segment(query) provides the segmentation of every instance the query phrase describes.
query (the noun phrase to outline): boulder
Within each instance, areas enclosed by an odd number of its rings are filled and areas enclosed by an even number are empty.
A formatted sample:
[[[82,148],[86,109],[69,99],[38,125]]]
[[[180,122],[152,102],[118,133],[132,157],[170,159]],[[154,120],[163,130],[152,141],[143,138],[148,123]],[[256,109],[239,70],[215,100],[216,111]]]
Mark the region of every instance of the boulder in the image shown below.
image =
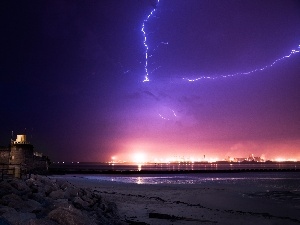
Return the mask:
[[[65,192],[62,190],[58,190],[56,191],[52,191],[49,195],[50,198],[55,199],[63,199],[65,196]]]
[[[7,212],[17,212],[14,208],[6,206],[4,206],[0,205],[0,215],[1,215]]]
[[[29,197],[29,198],[38,202],[41,204],[45,204],[45,203],[48,198],[44,197],[46,196],[41,193],[33,193],[27,197]]]
[[[59,224],[51,220],[47,219],[43,219],[45,218],[41,219],[32,219],[28,221],[25,225],[57,225]]]
[[[13,193],[12,194],[8,194],[3,196],[0,201],[0,204],[7,206],[12,206],[12,207],[17,205],[23,202],[22,198],[19,196]]]
[[[0,225],[12,225],[9,223],[10,222],[5,219],[6,218],[0,217],[0,218]]]
[[[89,210],[89,208],[90,204],[88,202],[84,201],[79,197],[75,197],[73,200],[73,204],[76,208],[81,209]]]
[[[65,190],[65,195],[70,197],[68,198],[71,199],[77,196],[78,196],[78,195],[80,191],[80,189],[75,187],[70,187]]]
[[[96,225],[96,223],[90,219],[87,215],[84,214],[79,210],[72,207],[66,208],[60,207],[53,210],[48,214],[48,218],[60,224],[67,225],[85,225],[87,224],[92,225]]]
[[[11,212],[7,212],[3,214],[2,213],[2,218],[3,218],[9,222],[10,224],[15,225],[21,225],[25,224],[31,219],[35,219],[36,217],[37,216],[33,213],[29,213]]]
[[[24,192],[31,192],[31,190],[29,186],[24,182],[20,182],[19,180],[12,180],[10,183],[10,185],[19,191]]]
[[[54,200],[52,204],[52,207],[54,208],[63,207],[61,208],[66,208],[70,207],[70,203],[69,203],[68,199],[56,199],[58,200]]]
[[[60,188],[63,190],[65,190],[73,186],[71,184],[67,182],[64,182],[60,184]]]
[[[54,225],[61,224],[65,225],[96,224],[102,224],[109,225],[120,224],[116,206],[114,203],[107,202],[101,197],[101,193],[90,189],[78,188],[71,184],[63,180],[56,182],[56,180],[41,176],[32,175],[30,179],[25,180],[17,179],[1,181],[0,184],[0,225],[17,225],[21,224],[28,225]]]
[[[13,193],[17,193],[18,191],[13,187],[5,180],[3,181],[1,181],[0,184],[0,198],[5,195]]]
[[[19,211],[22,212],[38,213],[42,211],[43,209],[42,205],[38,202],[34,200],[30,199],[26,200],[28,201],[23,201],[23,203],[22,207],[20,207]]]

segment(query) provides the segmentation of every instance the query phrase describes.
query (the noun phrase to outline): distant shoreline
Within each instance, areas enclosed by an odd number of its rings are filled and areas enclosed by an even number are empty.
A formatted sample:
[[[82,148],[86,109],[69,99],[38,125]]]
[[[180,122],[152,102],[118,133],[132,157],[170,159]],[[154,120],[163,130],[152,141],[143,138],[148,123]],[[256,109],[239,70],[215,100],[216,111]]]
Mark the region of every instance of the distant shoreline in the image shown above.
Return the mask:
[[[136,175],[141,174],[139,175],[146,174],[184,174],[201,173],[205,174],[214,173],[239,173],[260,172],[300,172],[300,168],[298,169],[243,169],[221,170],[174,170],[166,171],[140,170],[142,171],[134,170],[127,170],[129,171],[123,170],[81,170],[59,169],[49,168],[49,173],[54,175],[71,174],[111,174]]]
[[[50,165],[49,170],[49,174],[173,174],[206,173],[234,173],[257,172],[300,172],[300,162],[280,162],[282,163],[274,162],[267,162],[263,163],[259,162],[253,163],[181,163],[157,164],[151,163],[139,165],[133,164],[120,164],[98,163],[76,163],[54,164]]]

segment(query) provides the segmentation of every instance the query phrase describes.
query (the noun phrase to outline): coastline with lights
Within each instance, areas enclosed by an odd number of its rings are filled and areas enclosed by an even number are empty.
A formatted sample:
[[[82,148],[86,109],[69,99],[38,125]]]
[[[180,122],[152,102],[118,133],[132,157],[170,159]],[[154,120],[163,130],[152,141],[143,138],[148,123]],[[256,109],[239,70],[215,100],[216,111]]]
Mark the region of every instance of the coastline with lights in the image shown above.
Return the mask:
[[[263,161],[227,161],[216,161],[214,162],[202,161],[158,162],[118,162],[112,161],[103,163],[101,162],[54,162],[50,165],[49,170],[50,174],[174,174],[187,173],[185,174],[194,173],[235,173],[258,172],[299,172],[300,170],[300,161],[269,161],[271,160]]]

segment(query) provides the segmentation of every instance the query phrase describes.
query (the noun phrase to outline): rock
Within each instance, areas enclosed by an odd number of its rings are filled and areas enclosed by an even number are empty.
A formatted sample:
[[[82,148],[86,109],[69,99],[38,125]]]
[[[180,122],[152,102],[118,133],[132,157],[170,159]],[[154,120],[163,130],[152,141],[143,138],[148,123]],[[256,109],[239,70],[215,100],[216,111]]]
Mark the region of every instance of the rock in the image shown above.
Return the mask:
[[[42,205],[38,202],[34,200],[30,199],[27,199],[29,200],[22,202],[24,203],[22,207],[19,211],[24,212],[38,213],[42,211],[43,209]]]
[[[90,205],[89,204],[88,202],[84,201],[79,197],[75,197],[73,200],[73,204],[76,208],[81,209],[83,209],[88,210]]]
[[[4,180],[5,181],[1,181],[0,184],[0,197],[4,196],[5,195],[13,193],[17,193],[18,191],[14,188],[6,181]]]
[[[32,175],[31,178],[25,181],[18,179],[0,181],[0,225],[17,225],[21,224],[28,225],[56,225],[61,224],[65,225],[96,224],[102,224],[109,225],[120,224],[116,206],[114,203],[107,202],[103,200],[100,193],[90,189],[78,188],[71,184],[63,180],[56,182],[56,180],[41,176]]]
[[[50,195],[51,192],[54,192],[59,190],[57,186],[52,184],[46,184],[42,187],[40,187],[40,192],[43,192],[46,196]]]
[[[44,197],[46,196],[40,193],[32,193],[32,194],[28,196],[29,198],[38,202],[41,204],[45,204],[45,203],[48,198]]]
[[[92,225],[96,224],[94,221],[90,220],[88,216],[83,214],[81,211],[72,207],[66,208],[60,207],[53,210],[48,214],[48,218],[60,224],[67,225],[85,225],[87,224]]]
[[[69,188],[65,190],[65,195],[68,196],[70,197],[68,198],[74,198],[74,197],[78,196],[78,194],[80,190],[79,188],[71,187],[69,187]]]
[[[73,185],[69,184],[71,183],[65,182],[61,184],[60,183],[60,188],[63,190],[65,190],[71,187]]]
[[[31,190],[25,182],[18,180],[14,180],[10,182],[10,185],[19,191],[24,192],[31,192]]]
[[[22,225],[29,221],[31,219],[35,219],[36,217],[37,216],[33,213],[27,213],[11,212],[7,212],[3,214],[2,217],[7,220],[10,224],[15,225]]]
[[[56,199],[58,200],[54,200],[52,204],[53,206],[53,208],[57,208],[59,207],[66,208],[70,207],[70,203],[69,203],[68,199]]]
[[[12,206],[12,207],[16,206],[22,202],[23,201],[21,197],[13,193],[12,194],[8,194],[3,196],[0,201],[0,204],[8,206]]]
[[[49,197],[53,199],[60,199],[64,198],[65,194],[63,190],[56,190],[58,191],[54,191],[49,194]]]
[[[12,225],[9,223],[10,222],[5,219],[6,218],[0,217],[0,218],[0,225]]]
[[[90,195],[90,197],[86,196],[82,196],[81,199],[85,202],[87,202],[90,207],[91,207],[99,200],[95,198]]]
[[[28,221],[25,225],[57,225],[59,224],[55,222],[48,219],[32,219]],[[1,222],[0,224],[1,225]]]
[[[6,206],[0,206],[0,215],[1,215],[7,212],[17,212],[14,208]]]

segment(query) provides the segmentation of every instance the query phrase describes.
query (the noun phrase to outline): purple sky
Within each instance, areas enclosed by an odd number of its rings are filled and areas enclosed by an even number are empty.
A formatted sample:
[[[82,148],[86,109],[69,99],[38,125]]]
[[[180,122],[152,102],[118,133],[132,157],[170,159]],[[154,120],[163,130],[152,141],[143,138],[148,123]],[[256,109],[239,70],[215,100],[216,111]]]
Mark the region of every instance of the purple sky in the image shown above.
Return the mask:
[[[25,127],[29,139],[34,145],[36,150],[43,152],[55,161],[108,161],[113,155],[118,160],[131,160],[135,154],[142,153],[148,160],[170,157],[202,158],[204,154],[208,158],[246,157],[251,153],[271,159],[279,158],[300,159],[300,52],[277,62],[271,67],[265,68],[284,56],[289,55],[293,49],[300,51],[300,2],[295,0],[235,1],[211,0],[162,0],[156,5],[156,0],[114,0],[100,1],[34,0],[30,1],[4,1],[0,2],[1,36],[0,96],[1,100],[0,135],[0,145],[8,145],[12,129],[16,135],[24,132]],[[143,42],[142,23],[154,8],[154,13],[145,24],[148,47],[148,69],[150,82],[143,82],[145,74],[145,49]],[[245,75],[240,74],[262,68],[266,69]],[[195,79],[201,77],[207,78],[192,82],[182,78]],[[230,77],[222,76],[236,74]]]

